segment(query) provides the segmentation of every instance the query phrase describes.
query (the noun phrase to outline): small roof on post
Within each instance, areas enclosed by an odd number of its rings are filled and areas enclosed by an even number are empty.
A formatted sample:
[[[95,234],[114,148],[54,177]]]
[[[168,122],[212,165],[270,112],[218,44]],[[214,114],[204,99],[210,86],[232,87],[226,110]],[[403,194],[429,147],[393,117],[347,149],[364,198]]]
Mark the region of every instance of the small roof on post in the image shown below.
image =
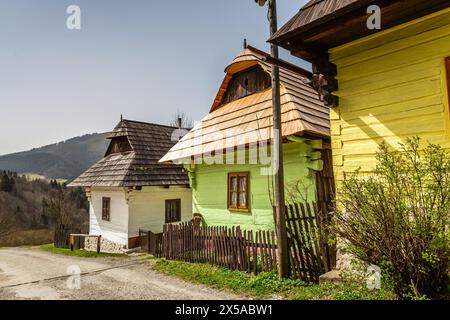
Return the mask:
[[[232,62],[225,70],[226,75],[219,89],[209,113],[162,158],[159,162],[167,162],[187,159],[200,154],[217,151],[217,146],[221,144],[230,146],[229,138],[234,141],[233,148],[243,144],[234,137],[245,137],[245,144],[253,143],[269,139],[272,128],[272,89],[270,88],[227,103],[221,103],[232,77],[237,73],[255,66],[260,66],[266,74],[271,75],[271,66],[266,60],[270,55],[248,45]],[[310,82],[311,73],[279,59],[276,63],[280,65],[280,75],[283,136],[298,135],[329,139],[330,133],[329,110],[319,98],[318,93],[311,87]]]
[[[178,185],[189,186],[189,180],[187,174],[182,166],[158,163],[159,159],[174,145],[176,141],[172,141],[172,135],[177,128],[163,125],[127,120],[122,120],[109,135],[108,139],[114,140],[115,138],[126,137],[130,145],[132,150],[125,152],[108,154],[68,185],[71,187],[131,187],[154,186],[174,186]]]

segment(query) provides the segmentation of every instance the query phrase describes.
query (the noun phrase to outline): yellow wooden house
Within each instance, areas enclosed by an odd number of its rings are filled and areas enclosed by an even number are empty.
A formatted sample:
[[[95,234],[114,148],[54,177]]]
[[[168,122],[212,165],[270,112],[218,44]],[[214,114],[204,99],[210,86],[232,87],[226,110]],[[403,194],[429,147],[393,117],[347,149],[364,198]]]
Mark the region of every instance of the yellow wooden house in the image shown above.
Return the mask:
[[[334,172],[338,181],[343,179],[345,173],[360,168],[362,172],[369,172],[375,167],[375,154],[382,140],[398,149],[398,142],[404,142],[407,137],[418,136],[422,138],[422,143],[432,142],[450,150],[449,92],[450,88],[450,0],[371,1],[365,0],[311,0],[269,40],[291,51],[295,55],[313,63],[314,85],[321,93],[321,97],[331,108],[330,115]],[[374,19],[379,19],[381,29],[369,28]]]

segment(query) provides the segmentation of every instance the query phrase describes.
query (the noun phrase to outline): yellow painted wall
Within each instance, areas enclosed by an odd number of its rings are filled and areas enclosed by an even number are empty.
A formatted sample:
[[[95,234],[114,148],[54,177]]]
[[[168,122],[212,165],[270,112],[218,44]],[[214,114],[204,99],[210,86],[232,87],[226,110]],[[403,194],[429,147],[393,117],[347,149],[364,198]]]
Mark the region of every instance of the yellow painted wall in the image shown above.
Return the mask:
[[[393,147],[398,147],[398,142],[415,135],[421,136],[422,140],[440,144],[444,147],[450,149],[449,109],[445,67],[445,57],[450,57],[450,8],[437,13],[330,50],[330,60],[338,66],[339,91],[335,92],[340,97],[340,106],[331,110],[331,125],[334,167],[337,180],[342,180],[345,172],[351,172],[360,167],[363,172],[369,172],[376,165],[374,156],[380,142],[385,141]]]

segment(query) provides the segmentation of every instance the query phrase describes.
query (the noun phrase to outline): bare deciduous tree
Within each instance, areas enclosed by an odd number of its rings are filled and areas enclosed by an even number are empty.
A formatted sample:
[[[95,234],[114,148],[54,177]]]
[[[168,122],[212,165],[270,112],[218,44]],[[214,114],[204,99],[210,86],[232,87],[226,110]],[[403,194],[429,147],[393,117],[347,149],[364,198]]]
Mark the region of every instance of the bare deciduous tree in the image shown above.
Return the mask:
[[[186,129],[191,129],[193,126],[193,122],[191,118],[183,111],[178,110],[176,114],[174,114],[170,121],[170,126],[183,128]]]
[[[11,234],[15,229],[14,225],[13,220],[10,216],[6,215],[0,217],[0,238],[3,238]]]

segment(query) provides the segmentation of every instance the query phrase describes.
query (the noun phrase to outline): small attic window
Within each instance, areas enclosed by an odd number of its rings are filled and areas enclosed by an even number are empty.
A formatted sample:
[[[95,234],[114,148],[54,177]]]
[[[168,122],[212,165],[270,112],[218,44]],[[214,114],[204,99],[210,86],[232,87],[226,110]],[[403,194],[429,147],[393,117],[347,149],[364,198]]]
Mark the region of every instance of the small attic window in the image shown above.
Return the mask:
[[[127,137],[116,137],[112,139],[107,152],[105,156],[112,154],[123,153],[132,151],[132,149]]]
[[[271,87],[271,80],[269,75],[259,66],[255,66],[255,67],[236,73],[233,77],[228,85],[227,89],[222,100],[222,104],[228,103],[242,98],[249,95],[259,92]]]

